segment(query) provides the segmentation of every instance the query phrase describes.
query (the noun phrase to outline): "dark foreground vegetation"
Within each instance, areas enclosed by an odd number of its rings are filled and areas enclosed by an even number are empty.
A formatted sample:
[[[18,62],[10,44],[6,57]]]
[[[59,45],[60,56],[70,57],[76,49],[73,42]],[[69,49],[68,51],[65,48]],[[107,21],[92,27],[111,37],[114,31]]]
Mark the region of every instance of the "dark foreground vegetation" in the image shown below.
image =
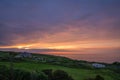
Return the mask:
[[[8,68],[5,66],[0,66],[0,80],[48,80],[47,76],[43,73],[38,71],[30,72],[24,70],[18,69],[12,69],[14,68],[10,69],[12,68]]]
[[[70,75],[69,77],[68,73],[62,70],[57,70],[53,71],[52,69],[47,69],[40,71],[31,71],[33,72],[27,71],[20,69],[9,68],[3,65],[0,65],[0,80],[74,80]],[[94,78],[88,78],[84,80],[104,80],[104,78],[99,75],[98,75]]]
[[[9,68],[5,67],[7,66],[2,66],[1,64],[0,69],[0,80],[72,80],[74,79],[65,72],[66,71],[60,70],[52,71],[52,69],[47,69],[49,70],[45,69],[47,70],[37,71],[33,71],[31,72],[19,69]]]

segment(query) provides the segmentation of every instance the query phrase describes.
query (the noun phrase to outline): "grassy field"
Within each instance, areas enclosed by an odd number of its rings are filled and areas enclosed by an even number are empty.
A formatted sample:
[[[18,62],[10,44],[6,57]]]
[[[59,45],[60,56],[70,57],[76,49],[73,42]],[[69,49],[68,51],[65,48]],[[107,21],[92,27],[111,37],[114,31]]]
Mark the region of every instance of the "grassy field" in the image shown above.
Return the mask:
[[[20,62],[18,63],[14,63],[14,67],[17,68],[30,71],[38,70],[49,69],[57,70],[58,69],[63,70],[67,72],[76,80],[84,80],[86,78],[90,77],[94,77],[98,74],[104,77],[105,79],[106,80],[118,80],[114,78],[119,77],[119,75],[109,70],[105,69],[95,70],[97,69],[92,70],[80,69],[75,68],[71,68],[60,66],[47,64],[41,63],[26,62]],[[10,63],[8,62],[0,62],[1,65],[4,65],[9,66]]]

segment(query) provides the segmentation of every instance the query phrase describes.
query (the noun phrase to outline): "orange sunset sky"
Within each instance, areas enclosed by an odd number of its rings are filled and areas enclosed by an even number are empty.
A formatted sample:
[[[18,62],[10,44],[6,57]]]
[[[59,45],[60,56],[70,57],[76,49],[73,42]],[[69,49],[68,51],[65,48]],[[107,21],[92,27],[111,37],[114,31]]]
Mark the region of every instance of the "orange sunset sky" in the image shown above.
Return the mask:
[[[0,50],[4,50],[6,49],[8,50],[17,49],[15,50],[24,49],[30,50],[35,49],[39,50],[37,49],[43,50],[41,49],[51,50],[55,51],[53,50],[63,51],[65,50],[69,52],[85,50],[88,51],[91,49],[97,50],[98,53],[101,50],[107,50],[108,52],[113,49],[118,51],[120,48],[120,4],[119,6],[120,1],[118,0],[91,0],[93,1],[87,0],[33,0],[27,1],[23,0],[17,1],[19,0],[10,0],[12,1],[6,0],[0,0]]]

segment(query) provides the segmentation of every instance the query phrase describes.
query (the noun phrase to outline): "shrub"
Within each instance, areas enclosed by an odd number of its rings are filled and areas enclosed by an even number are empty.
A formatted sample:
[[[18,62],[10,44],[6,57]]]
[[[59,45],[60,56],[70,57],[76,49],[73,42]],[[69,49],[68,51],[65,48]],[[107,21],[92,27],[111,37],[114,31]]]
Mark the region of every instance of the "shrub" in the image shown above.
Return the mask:
[[[60,70],[52,71],[52,69],[48,69],[41,71],[43,72],[37,71],[35,71],[31,72],[19,69],[9,68],[5,66],[0,66],[0,80],[73,80],[73,78],[72,77],[68,75],[68,73],[62,70]],[[98,75],[97,78],[99,77]]]
[[[69,80],[69,77],[67,73],[61,70],[57,70],[53,72],[53,80]]]
[[[104,78],[102,76],[98,75],[97,75],[95,79],[96,80],[104,80]]]
[[[48,78],[44,73],[36,71],[32,72],[27,71],[18,69],[12,69],[13,74],[12,72],[11,74],[11,69],[4,66],[0,66],[0,80],[48,80]]]
[[[0,66],[0,80],[9,80],[10,74],[9,72],[11,71],[5,66],[1,65]]]
[[[43,70],[43,72],[47,75],[48,75],[49,80],[73,80],[73,78],[72,77],[68,75],[68,73],[62,70],[57,70],[53,72],[52,69],[46,69],[48,70]]]
[[[37,80],[48,80],[48,76],[43,73],[44,72],[37,71],[36,74],[38,75],[36,79]],[[34,79],[33,78],[33,80],[34,80]]]
[[[88,78],[84,80],[103,80],[105,79],[101,76],[100,75],[96,75],[96,77],[94,78]]]
[[[45,75],[47,75],[49,80],[52,80],[53,76],[52,75],[52,69],[46,69],[41,71],[45,73]]]
[[[17,80],[15,79],[20,80],[30,80],[31,78],[31,73],[29,72],[18,69],[17,69],[13,71],[15,72],[14,73],[13,76],[14,74],[13,80]]]

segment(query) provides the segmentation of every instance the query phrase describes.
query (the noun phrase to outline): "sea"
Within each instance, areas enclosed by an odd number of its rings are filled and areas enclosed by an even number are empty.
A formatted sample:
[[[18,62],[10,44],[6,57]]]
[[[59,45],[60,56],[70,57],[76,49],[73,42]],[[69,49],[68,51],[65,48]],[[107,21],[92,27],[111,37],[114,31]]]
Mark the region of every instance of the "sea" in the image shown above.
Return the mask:
[[[107,53],[103,54],[54,54],[54,55],[66,57],[76,60],[83,60],[93,62],[100,62],[107,63],[120,62],[120,54],[112,54]]]

